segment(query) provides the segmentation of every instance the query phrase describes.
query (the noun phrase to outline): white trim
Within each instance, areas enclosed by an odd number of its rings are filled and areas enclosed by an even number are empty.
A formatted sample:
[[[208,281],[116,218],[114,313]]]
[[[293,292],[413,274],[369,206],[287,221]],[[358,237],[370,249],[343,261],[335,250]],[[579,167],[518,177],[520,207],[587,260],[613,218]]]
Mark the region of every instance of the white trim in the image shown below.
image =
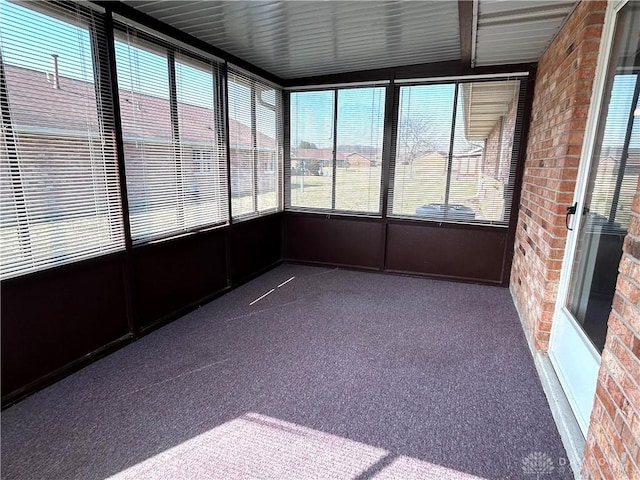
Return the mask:
[[[571,222],[573,231],[568,234],[563,259],[549,342],[549,359],[564,390],[565,397],[573,409],[578,424],[585,438],[590,427],[590,413],[585,410],[585,402],[595,391],[601,356],[566,305],[570,291],[579,233],[584,220],[583,215],[587,186],[592,166],[592,157],[594,150],[598,126],[600,119],[610,62],[618,11],[625,5],[627,1],[609,0],[602,31],[597,64],[581,153],[577,179],[573,199],[578,213],[572,216]],[[574,347],[580,347],[571,353],[574,360],[573,369],[576,363],[585,362],[585,367],[590,369],[587,377],[573,379],[573,391],[571,386],[572,380],[565,377],[563,368],[573,368],[569,359],[559,360],[567,353],[562,350],[568,347],[561,342],[574,342]],[[574,395],[578,384],[583,388],[582,409],[578,405],[579,401]],[[587,385],[591,380],[593,374],[593,385]],[[588,404],[594,404],[592,398]]]
[[[377,81],[348,82],[339,83],[327,84],[318,84],[302,86],[294,86],[284,87],[284,90],[291,91],[301,91],[312,90],[325,89],[347,87],[370,86],[384,86],[390,84],[390,80],[381,80]]]
[[[438,82],[454,80],[466,80],[489,79],[515,78],[525,77],[529,76],[529,72],[511,72],[509,73],[485,74],[450,76],[421,78],[405,79],[396,79],[393,83],[400,84],[434,82]]]
[[[617,0],[617,2],[614,7],[616,13],[619,12],[622,7],[627,4],[629,0]]]

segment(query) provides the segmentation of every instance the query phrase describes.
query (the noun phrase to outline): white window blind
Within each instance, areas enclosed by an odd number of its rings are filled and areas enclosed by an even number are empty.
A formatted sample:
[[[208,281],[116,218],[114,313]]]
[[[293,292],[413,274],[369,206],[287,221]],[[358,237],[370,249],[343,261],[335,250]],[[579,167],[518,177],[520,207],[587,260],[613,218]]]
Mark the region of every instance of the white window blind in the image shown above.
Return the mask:
[[[0,8],[0,104],[2,111],[2,128],[0,132],[0,242],[2,279],[123,249],[125,243],[123,230],[114,133],[114,120],[109,98],[109,75],[105,65],[106,40],[101,27],[101,15],[74,4],[16,3],[3,2]]]
[[[219,66],[216,62],[199,59],[162,40],[153,38],[131,26],[118,23],[115,38],[116,56],[132,239],[136,243],[172,236],[195,229],[226,223],[228,219],[228,207],[223,112],[220,101]]]
[[[337,110],[337,134],[335,208],[339,211],[349,211],[373,213],[379,213],[381,208],[381,180],[385,93],[385,87],[370,87],[339,90]]]
[[[386,88],[382,87],[368,87],[333,90],[302,92],[292,92],[290,104],[291,116],[291,158],[289,200],[292,207],[330,210],[334,211],[379,214],[381,210],[381,181],[385,99]]]
[[[280,89],[255,76],[236,68],[230,67],[228,74],[228,102],[232,205],[232,215],[234,219],[246,218],[279,210],[282,208],[281,194],[282,150],[282,93]]]
[[[607,108],[602,111],[600,121],[602,125],[598,133],[598,138],[595,144],[589,183],[592,187],[586,199],[586,228],[592,231],[600,231],[605,234],[617,234],[629,230],[634,197],[637,189],[640,167],[640,104],[638,99],[640,91],[640,75],[629,68],[634,57],[631,53],[627,56],[620,55],[616,71],[608,81],[610,91]],[[627,9],[623,18],[630,23],[633,16],[640,18],[639,10]],[[629,51],[633,46],[625,46]]]
[[[399,108],[397,124],[395,165],[392,171],[390,197],[391,215],[415,217],[441,221],[453,221],[505,225],[509,222],[514,183],[515,162],[514,147],[515,134],[522,124],[521,87],[519,80],[507,80],[402,86],[399,90]]]

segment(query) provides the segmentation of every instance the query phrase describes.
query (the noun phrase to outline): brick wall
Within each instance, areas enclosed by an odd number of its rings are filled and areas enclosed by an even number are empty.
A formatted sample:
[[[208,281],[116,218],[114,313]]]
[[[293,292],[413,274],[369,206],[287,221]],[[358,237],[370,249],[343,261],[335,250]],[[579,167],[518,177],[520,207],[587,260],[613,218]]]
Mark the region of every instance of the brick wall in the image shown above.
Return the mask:
[[[501,118],[496,124],[487,138],[485,142],[484,153],[484,161],[482,165],[482,174],[497,177],[501,152],[500,150],[502,146],[502,131],[503,119]]]
[[[537,349],[547,350],[567,231],[564,225],[565,208],[572,201],[597,59],[600,38],[606,3],[582,1],[540,60],[537,79],[517,230],[511,281],[511,288],[517,305]],[[585,479],[640,479],[640,181],[633,204],[629,232],[625,242],[602,361],[598,377],[593,409],[587,436],[582,472]]]
[[[607,338],[597,383],[595,400],[586,445],[583,472],[585,479],[616,478],[640,479],[640,274],[640,184],[633,203],[629,232],[625,240],[624,251],[620,265],[612,311],[609,318]]]
[[[511,279],[511,288],[517,305],[536,347],[541,350],[547,349],[566,237],[565,210],[572,201],[595,71],[606,2],[598,1],[582,1],[578,6],[540,60],[538,68],[516,236]]]

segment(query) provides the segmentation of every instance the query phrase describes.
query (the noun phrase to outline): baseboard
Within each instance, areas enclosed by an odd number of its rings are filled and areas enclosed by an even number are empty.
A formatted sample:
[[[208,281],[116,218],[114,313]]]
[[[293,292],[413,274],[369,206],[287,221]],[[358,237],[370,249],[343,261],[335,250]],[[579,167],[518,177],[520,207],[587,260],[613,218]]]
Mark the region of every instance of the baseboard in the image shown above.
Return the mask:
[[[379,267],[363,266],[348,264],[307,260],[285,259],[283,263],[298,265],[314,266],[332,268],[338,268],[348,270],[379,273],[403,276],[455,282],[489,286],[495,286],[502,287],[502,282],[490,280],[467,277],[461,277],[428,273],[391,269],[382,269]]]
[[[546,397],[555,423],[566,451],[568,459],[576,480],[583,480],[581,472],[585,446],[585,439],[569,404],[547,353],[537,350],[519,308],[513,290],[509,288],[536,370]]]

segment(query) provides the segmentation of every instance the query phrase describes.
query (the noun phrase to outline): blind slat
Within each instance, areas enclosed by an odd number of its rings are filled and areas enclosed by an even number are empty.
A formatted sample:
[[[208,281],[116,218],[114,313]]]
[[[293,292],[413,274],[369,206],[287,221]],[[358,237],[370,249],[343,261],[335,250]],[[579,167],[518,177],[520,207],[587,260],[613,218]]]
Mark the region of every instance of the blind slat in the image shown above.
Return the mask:
[[[282,93],[280,89],[257,77],[232,67],[228,71],[229,142],[231,166],[232,215],[234,219],[250,218],[282,209],[281,192],[282,158]]]
[[[102,16],[79,5],[57,3],[37,4],[4,2],[0,14],[0,30],[2,34],[2,74],[0,78],[0,102],[3,126],[0,142],[0,242],[2,279],[124,249],[125,244],[115,146],[113,142],[115,123],[108,93],[101,90],[105,73],[96,74],[106,63],[102,56],[106,49],[105,39],[91,25],[100,25]]]
[[[158,39],[152,41],[131,25],[116,23],[116,60],[119,86],[129,208],[133,243],[139,243],[183,233],[195,229],[228,222],[228,204],[223,112],[220,96],[221,66],[213,61],[195,58],[175,45]]]

